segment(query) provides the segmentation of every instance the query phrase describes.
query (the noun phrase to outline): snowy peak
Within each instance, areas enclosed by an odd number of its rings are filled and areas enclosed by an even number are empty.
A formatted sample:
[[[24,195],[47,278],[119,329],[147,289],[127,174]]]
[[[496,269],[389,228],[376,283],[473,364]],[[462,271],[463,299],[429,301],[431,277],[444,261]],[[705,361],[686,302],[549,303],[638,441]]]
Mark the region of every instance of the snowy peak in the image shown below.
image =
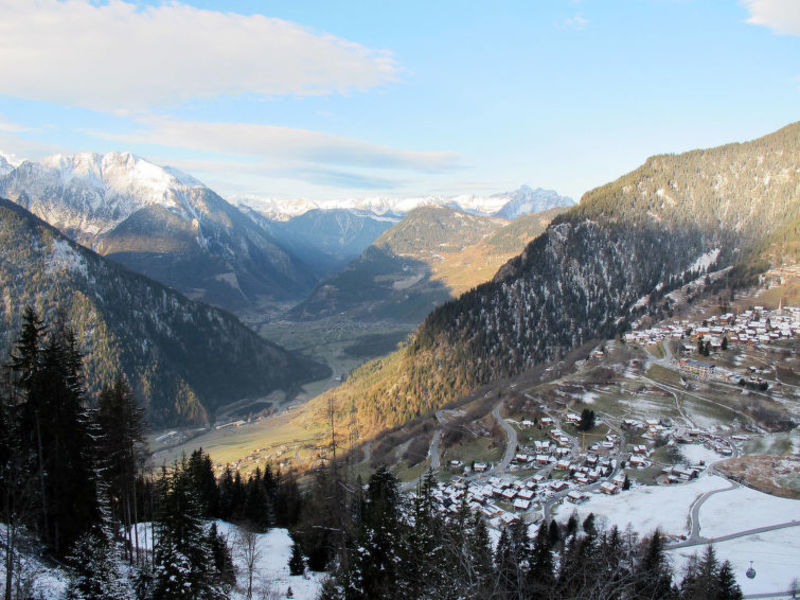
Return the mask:
[[[555,208],[572,206],[575,202],[571,198],[559,195],[556,191],[539,188],[534,189],[527,185],[523,185],[515,191],[495,196],[507,200],[501,209],[493,213],[496,216],[513,220],[521,215],[536,213]]]
[[[0,195],[10,198],[62,230],[69,232],[79,240],[106,232],[143,207],[159,205],[186,219],[191,219],[195,212],[192,201],[192,189],[205,187],[201,182],[175,169],[161,167],[127,152],[111,152],[104,154],[85,152],[72,155],[55,154],[37,162],[24,161],[17,168],[5,169],[0,162]]]
[[[15,166],[7,157],[0,153],[0,177],[3,177],[9,173],[14,170]]]
[[[399,198],[373,197],[338,200],[316,201],[302,198],[289,200],[251,196],[234,196],[228,199],[233,204],[253,210],[273,221],[285,221],[315,209],[326,210],[341,209],[363,211],[378,215],[401,217],[417,208],[425,206],[445,206],[473,214],[513,219],[522,215],[558,207],[568,207],[575,203],[571,198],[558,195],[555,191],[538,188],[534,189],[524,184],[518,190],[490,195],[466,194],[451,196],[434,195]]]

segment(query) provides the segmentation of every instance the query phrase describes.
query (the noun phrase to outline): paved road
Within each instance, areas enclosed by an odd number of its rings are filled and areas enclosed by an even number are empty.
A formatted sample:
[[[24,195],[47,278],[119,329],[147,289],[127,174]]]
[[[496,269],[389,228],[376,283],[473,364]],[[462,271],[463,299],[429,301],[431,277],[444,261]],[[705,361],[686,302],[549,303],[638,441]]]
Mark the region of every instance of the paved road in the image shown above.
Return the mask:
[[[692,542],[688,540],[680,543],[667,546],[667,550],[677,549],[694,546],[720,543],[760,533],[794,527],[800,527],[800,521],[791,521],[773,525],[736,532],[728,535],[711,538],[697,538],[701,541]]]
[[[790,590],[783,592],[778,592],[744,595],[743,598],[746,599],[773,598],[784,598],[789,599],[798,597],[796,593]]]
[[[438,429],[434,434],[430,445],[428,455],[430,458],[430,467],[434,472],[440,469],[440,450],[439,446],[443,431],[442,429]]]
[[[363,460],[358,464],[365,464],[369,462],[371,458],[371,446],[372,442],[369,441],[364,444],[363,449]]]
[[[707,543],[707,539],[700,536],[700,521],[699,512],[702,506],[709,497],[718,493],[734,490],[741,486],[737,483],[731,481],[729,487],[710,491],[703,494],[696,499],[692,504],[690,508],[691,529],[689,538],[683,544],[687,546],[699,545]]]
[[[497,474],[503,473],[510,464],[516,454],[517,444],[518,443],[516,430],[504,419],[500,415],[500,410],[504,404],[501,400],[492,411],[492,415],[505,431],[507,439],[507,443],[504,456],[500,463],[495,466],[494,471]]]

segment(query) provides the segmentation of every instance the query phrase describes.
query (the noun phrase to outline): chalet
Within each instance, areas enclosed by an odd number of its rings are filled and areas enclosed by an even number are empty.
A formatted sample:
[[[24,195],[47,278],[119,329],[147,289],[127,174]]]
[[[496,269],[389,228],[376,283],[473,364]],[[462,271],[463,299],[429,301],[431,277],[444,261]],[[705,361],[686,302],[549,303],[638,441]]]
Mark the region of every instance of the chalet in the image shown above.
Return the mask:
[[[606,494],[611,495],[617,494],[620,490],[618,486],[610,482],[606,481],[601,484],[599,488],[601,492]]]
[[[565,418],[566,421],[573,424],[579,424],[581,420],[581,418],[578,414],[572,413],[568,413]]]
[[[513,507],[517,510],[528,510],[530,507],[532,501],[520,498],[516,498],[513,503]]]
[[[488,465],[485,463],[481,462],[475,462],[473,468],[476,473],[482,473],[488,470]]]
[[[540,454],[536,456],[535,461],[537,464],[544,465],[548,464],[549,460],[549,455]]]
[[[552,491],[558,492],[567,489],[570,485],[564,481],[558,480],[550,483],[549,486]]]
[[[550,426],[554,424],[554,420],[550,417],[544,417],[540,419],[540,424],[545,427]]]
[[[535,494],[532,490],[528,489],[522,489],[517,493],[517,497],[526,500],[531,500],[535,495]]]
[[[647,462],[644,457],[638,455],[634,455],[630,458],[629,462],[632,467],[638,468],[642,468],[646,466]]]
[[[500,516],[500,520],[504,525],[509,526],[519,519],[516,516],[510,513],[503,512]]]
[[[512,488],[508,488],[508,489],[503,490],[501,494],[502,498],[509,501],[513,500],[517,495],[517,490],[516,490]]]
[[[585,502],[589,499],[588,496],[578,491],[572,490],[567,495],[567,500],[572,503],[577,504],[581,504]]]
[[[557,461],[555,465],[555,469],[558,470],[564,471],[568,470],[570,465],[570,461],[567,459],[562,459],[558,461]]]

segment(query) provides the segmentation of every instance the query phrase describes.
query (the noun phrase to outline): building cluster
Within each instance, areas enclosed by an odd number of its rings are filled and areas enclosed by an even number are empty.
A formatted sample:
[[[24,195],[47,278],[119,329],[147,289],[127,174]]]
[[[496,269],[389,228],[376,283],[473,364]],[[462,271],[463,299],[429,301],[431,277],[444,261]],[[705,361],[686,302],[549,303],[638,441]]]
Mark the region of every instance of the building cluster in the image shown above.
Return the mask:
[[[800,307],[782,307],[777,310],[770,310],[760,306],[756,306],[739,314],[727,313],[722,315],[709,317],[701,324],[684,320],[647,329],[625,333],[625,340],[629,342],[648,344],[658,343],[667,338],[684,341],[686,351],[693,351],[697,349],[696,341],[701,340],[705,343],[709,343],[712,350],[720,350],[726,338],[729,344],[766,345],[782,339],[800,338]]]

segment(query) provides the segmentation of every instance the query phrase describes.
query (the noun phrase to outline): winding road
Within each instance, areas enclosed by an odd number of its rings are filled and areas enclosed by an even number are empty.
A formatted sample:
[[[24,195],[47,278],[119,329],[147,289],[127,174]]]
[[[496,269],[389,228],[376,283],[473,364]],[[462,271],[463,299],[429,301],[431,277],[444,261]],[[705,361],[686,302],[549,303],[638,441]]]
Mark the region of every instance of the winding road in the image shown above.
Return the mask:
[[[494,473],[499,474],[504,472],[514,458],[517,449],[518,439],[516,430],[504,419],[500,415],[500,411],[503,405],[502,399],[492,410],[492,416],[505,431],[507,439],[507,443],[503,459],[493,469]]]

